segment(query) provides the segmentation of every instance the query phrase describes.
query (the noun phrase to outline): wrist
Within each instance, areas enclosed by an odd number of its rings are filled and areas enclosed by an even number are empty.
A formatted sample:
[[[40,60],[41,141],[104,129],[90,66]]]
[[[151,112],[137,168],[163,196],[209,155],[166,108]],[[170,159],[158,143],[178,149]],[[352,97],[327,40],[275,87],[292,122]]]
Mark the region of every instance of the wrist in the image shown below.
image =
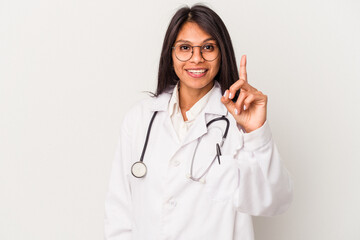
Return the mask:
[[[253,132],[254,131],[262,127],[264,124],[266,120],[262,122],[262,123],[254,125],[246,126],[241,126],[243,130],[247,133]]]

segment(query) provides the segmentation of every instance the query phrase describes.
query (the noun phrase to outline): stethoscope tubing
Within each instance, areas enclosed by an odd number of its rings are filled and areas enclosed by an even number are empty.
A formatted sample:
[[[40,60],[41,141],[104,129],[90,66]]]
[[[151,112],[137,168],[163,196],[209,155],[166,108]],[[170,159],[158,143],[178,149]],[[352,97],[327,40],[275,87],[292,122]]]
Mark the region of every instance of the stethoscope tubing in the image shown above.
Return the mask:
[[[201,181],[202,178],[207,174],[217,158],[219,159],[219,163],[220,165],[220,161],[219,154],[221,154],[220,149],[223,145],[228,133],[230,123],[228,119],[224,116],[220,116],[222,117],[215,118],[208,122],[206,126],[207,128],[213,123],[220,120],[225,120],[226,122],[226,128],[222,138],[221,143],[216,145],[216,147],[217,155],[215,155],[209,166],[206,169],[200,176],[201,177],[194,177],[193,174],[193,169],[194,161],[197,150],[198,147],[202,139],[203,138],[199,138],[193,154],[191,163],[190,174],[189,178],[195,181]]]
[[[221,153],[220,149],[223,145],[228,133],[230,123],[228,119],[224,116],[222,116],[217,118],[213,119],[206,124],[207,129],[212,123],[213,123],[220,120],[225,120],[226,122],[226,128],[224,133],[220,144],[216,144],[216,148],[217,153],[214,157],[210,164],[201,176],[197,178],[193,177],[193,169],[194,161],[198,146],[202,139],[203,138],[199,138],[193,154],[192,159],[190,171],[189,178],[195,181],[201,181],[201,180],[206,174],[208,172],[215,161],[217,157],[220,165],[220,157]],[[143,149],[140,159],[140,161],[136,162],[132,165],[131,172],[133,176],[137,178],[141,178],[145,176],[147,172],[147,168],[144,162],[143,162],[151,131],[153,122],[158,112],[159,111],[155,111],[153,115],[149,124]],[[140,167],[140,174],[138,170],[134,170],[134,168],[137,169]]]
[[[140,156],[140,161],[143,162],[144,157],[146,150],[150,134],[150,133],[152,126],[154,120],[156,115],[157,115],[158,111],[155,111],[153,115],[149,124],[147,133],[145,142],[141,157]]]

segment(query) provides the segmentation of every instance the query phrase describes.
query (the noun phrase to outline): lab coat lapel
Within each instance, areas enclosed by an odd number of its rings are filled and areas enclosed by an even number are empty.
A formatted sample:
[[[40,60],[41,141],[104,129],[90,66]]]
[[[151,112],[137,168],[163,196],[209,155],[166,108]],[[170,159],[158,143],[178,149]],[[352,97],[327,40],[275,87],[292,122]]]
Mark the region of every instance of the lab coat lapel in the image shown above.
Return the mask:
[[[207,133],[206,121],[205,120],[204,112],[202,112],[197,118],[194,123],[189,130],[182,144],[183,145],[185,145],[193,141],[198,138]]]

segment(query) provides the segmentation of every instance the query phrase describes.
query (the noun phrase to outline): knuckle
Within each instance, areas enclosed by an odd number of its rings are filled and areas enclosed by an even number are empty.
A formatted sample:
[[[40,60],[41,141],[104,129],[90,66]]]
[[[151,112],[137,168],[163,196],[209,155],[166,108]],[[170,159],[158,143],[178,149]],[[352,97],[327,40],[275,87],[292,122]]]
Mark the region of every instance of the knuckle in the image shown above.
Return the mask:
[[[244,102],[247,104],[251,103],[254,99],[254,96],[252,95],[248,95],[250,96],[246,98]]]
[[[239,101],[243,101],[246,97],[247,96],[242,90],[239,95],[239,99],[238,97]]]
[[[243,79],[240,78],[234,83],[239,86],[241,85],[241,80]]]

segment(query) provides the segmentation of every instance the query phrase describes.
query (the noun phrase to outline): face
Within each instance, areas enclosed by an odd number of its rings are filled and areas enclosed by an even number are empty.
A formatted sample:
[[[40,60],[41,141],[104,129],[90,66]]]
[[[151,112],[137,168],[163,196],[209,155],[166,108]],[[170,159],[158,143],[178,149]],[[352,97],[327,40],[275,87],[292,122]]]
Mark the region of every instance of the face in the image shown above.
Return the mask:
[[[212,88],[214,79],[218,72],[220,67],[220,52],[216,59],[212,61],[208,61],[203,58],[200,51],[200,47],[194,47],[193,50],[193,54],[191,58],[185,62],[181,61],[177,58],[175,54],[175,50],[172,51],[172,56],[174,69],[176,73],[180,80],[180,87],[186,89],[190,91],[194,91],[207,92]],[[216,44],[216,41],[208,33],[201,29],[197,23],[191,22],[186,22],[182,27],[179,32],[175,42],[174,46],[181,44],[187,44],[193,46],[202,46],[207,43],[212,44]]]

